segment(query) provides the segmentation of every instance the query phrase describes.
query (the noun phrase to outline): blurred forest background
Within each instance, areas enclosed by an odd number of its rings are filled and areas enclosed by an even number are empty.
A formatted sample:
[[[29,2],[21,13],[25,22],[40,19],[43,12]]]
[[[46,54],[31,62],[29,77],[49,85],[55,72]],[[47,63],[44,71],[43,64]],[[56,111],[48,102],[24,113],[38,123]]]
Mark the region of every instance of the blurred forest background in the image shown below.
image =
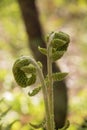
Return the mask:
[[[17,58],[22,55],[32,55],[32,53],[28,45],[28,39],[23,21],[20,10],[17,0],[0,0],[0,128],[3,124],[3,129],[1,127],[0,129],[1,130],[32,130],[29,125],[29,122],[39,122],[43,119],[44,115],[44,107],[43,98],[41,93],[36,96],[31,98],[27,95],[27,91],[32,88],[21,89],[15,82],[12,72],[12,67],[15,60]],[[50,32],[56,30],[60,30],[65,32],[69,34],[71,39],[71,40],[67,53],[58,62],[61,71],[69,72],[69,76],[67,77],[66,81],[68,92],[68,97],[69,101],[68,108],[68,113],[67,117],[70,121],[71,125],[69,129],[70,130],[79,128],[78,127],[78,125],[80,125],[84,118],[87,117],[87,0],[37,0],[36,2],[39,12],[39,16],[43,30],[45,34],[45,36]]]

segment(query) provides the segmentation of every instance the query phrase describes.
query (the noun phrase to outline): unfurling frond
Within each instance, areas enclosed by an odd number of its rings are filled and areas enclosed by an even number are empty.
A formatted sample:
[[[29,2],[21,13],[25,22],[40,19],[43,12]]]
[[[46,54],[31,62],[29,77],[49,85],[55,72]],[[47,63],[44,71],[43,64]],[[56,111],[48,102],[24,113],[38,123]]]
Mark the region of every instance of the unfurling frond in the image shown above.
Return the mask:
[[[64,79],[68,74],[69,73],[63,72],[62,73],[60,72],[56,73],[53,73],[52,76],[53,80],[56,81],[60,81]]]
[[[33,96],[37,94],[38,94],[41,89],[41,87],[39,87],[35,88],[32,92],[28,92],[29,97],[30,96]]]
[[[45,48],[41,48],[39,45],[38,49],[42,54],[47,55],[47,49]]]

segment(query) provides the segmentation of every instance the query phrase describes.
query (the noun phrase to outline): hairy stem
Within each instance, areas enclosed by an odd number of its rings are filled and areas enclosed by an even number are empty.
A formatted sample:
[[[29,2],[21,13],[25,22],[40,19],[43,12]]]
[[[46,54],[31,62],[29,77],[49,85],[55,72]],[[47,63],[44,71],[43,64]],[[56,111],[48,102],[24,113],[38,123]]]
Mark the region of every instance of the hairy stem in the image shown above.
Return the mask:
[[[45,106],[46,118],[46,124],[47,130],[51,130],[50,125],[50,114],[49,109],[48,96],[47,97],[48,93],[46,83],[45,83],[43,74],[41,69],[38,65],[35,60],[31,59],[31,63],[35,66],[36,66],[39,78],[40,78],[40,81],[42,85],[42,89],[43,93]]]
[[[54,130],[55,129],[54,118],[54,100],[53,89],[53,85],[52,72],[52,48],[50,44],[50,40],[47,46],[47,61],[48,75],[48,98],[49,104],[50,118],[50,126],[51,126],[50,130]]]

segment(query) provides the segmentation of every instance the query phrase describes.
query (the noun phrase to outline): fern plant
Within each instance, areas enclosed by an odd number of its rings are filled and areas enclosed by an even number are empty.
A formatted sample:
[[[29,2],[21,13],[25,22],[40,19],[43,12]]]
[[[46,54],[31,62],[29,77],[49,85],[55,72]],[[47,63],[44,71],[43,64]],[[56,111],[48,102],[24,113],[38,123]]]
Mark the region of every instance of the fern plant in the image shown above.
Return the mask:
[[[44,99],[45,109],[45,115],[46,117],[44,121],[42,121],[42,123],[37,125],[30,123],[30,124],[33,128],[37,128],[44,127],[47,129],[45,130],[55,130],[54,113],[54,103],[53,86],[53,82],[56,81],[60,81],[64,79],[67,75],[69,73],[64,72],[62,73],[60,72],[52,73],[52,63],[61,58],[67,50],[70,40],[69,35],[65,33],[60,31],[61,32],[53,32],[48,35],[47,40],[47,48],[44,48],[38,47],[39,50],[42,54],[47,56],[47,63],[48,73],[46,77],[44,77],[42,70],[43,67],[42,66],[41,62],[38,62],[36,61],[32,58],[28,56],[22,56],[16,60],[13,66],[13,71],[14,77],[19,86],[23,87],[24,88],[33,84],[36,82],[37,75],[39,76],[40,82],[41,82],[39,86],[34,89],[33,91],[28,93],[30,97],[35,95],[42,89]],[[67,129],[69,125],[69,124],[68,120],[65,125],[62,129],[63,130]]]

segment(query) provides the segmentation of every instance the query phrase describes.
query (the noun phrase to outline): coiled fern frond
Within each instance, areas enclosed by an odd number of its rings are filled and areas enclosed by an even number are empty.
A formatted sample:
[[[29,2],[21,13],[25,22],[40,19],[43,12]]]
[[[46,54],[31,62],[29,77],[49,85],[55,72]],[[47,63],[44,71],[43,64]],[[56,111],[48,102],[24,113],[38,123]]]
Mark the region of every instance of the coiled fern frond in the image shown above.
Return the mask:
[[[48,37],[47,38],[48,44],[49,42],[51,47],[52,45],[52,56],[51,57],[53,61],[55,61],[59,59],[63,56],[67,49],[70,41],[69,35],[63,32],[59,31],[60,32],[54,32],[50,33]],[[42,54],[47,55],[47,49],[39,47],[39,50]]]
[[[18,85],[22,87],[26,87],[35,83],[36,79],[36,68],[31,64],[31,60],[29,60],[29,57],[25,57],[23,56],[18,59],[16,61],[13,66],[13,70],[12,68],[14,76],[14,77]]]

